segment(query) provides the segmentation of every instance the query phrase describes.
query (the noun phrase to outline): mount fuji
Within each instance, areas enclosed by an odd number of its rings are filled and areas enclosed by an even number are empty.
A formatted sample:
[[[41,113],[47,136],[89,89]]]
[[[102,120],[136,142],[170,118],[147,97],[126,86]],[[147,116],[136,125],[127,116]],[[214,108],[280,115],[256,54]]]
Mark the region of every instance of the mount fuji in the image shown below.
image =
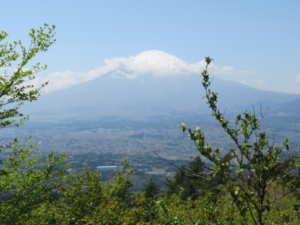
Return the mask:
[[[206,99],[201,98],[206,94],[201,82],[200,74],[203,70],[205,65],[204,60],[194,64],[189,64],[178,58],[162,51],[146,51],[134,57],[105,60],[106,66],[98,68],[86,74],[59,74],[52,77],[53,84],[62,83],[72,78],[74,86],[60,85],[66,89],[53,91],[40,97],[38,101],[32,102],[26,102],[20,111],[26,115],[31,115],[31,120],[40,120],[63,121],[74,119],[95,119],[107,116],[114,116],[120,118],[126,118],[141,119],[156,116],[185,116],[206,114],[210,112],[206,103]],[[215,76],[210,89],[219,93],[218,98],[218,105],[221,111],[227,108],[227,113],[240,112],[246,108],[251,110],[253,105],[258,108],[261,102],[265,107],[274,107],[280,110],[280,104],[300,99],[300,95],[260,90],[240,83],[224,80]],[[212,64],[211,71],[216,74],[226,71],[228,68],[218,68]]]

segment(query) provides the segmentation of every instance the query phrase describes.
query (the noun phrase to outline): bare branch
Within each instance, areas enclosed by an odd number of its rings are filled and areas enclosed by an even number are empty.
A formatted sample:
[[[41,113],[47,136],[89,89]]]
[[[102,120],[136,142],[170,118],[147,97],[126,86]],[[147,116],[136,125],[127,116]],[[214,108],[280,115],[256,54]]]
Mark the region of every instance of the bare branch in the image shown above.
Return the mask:
[[[284,174],[283,176],[279,177],[272,181],[268,184],[265,186],[268,186],[272,184],[273,182],[278,181],[278,180],[283,178],[287,176],[297,170],[297,168],[293,170],[292,170],[288,173]]]
[[[224,119],[225,118],[225,114],[227,107],[225,107],[223,114]]]
[[[284,194],[281,195],[271,201],[270,204],[283,197],[286,196],[286,195],[291,193],[295,191],[297,189],[293,189],[289,191],[284,193]]]
[[[250,206],[249,207],[249,203],[247,199],[246,198],[247,205],[251,215],[252,219],[253,220],[256,225],[257,223],[257,222],[254,217]]]
[[[166,160],[161,157],[156,153],[152,150],[155,155],[164,161],[174,166],[190,175],[197,177],[198,177],[208,180],[213,180],[199,175],[189,173],[189,172],[185,170],[170,162]]]
[[[287,225],[291,223],[294,218],[300,213],[300,208],[295,215],[288,221]]]

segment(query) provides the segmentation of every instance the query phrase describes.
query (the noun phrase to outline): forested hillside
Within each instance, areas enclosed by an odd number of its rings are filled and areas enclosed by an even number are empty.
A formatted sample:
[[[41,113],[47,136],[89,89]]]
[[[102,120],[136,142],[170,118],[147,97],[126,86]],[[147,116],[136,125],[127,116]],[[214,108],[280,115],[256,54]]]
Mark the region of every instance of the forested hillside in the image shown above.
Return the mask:
[[[223,93],[217,93],[211,85],[212,79],[208,72],[213,59],[205,56],[205,67],[199,79],[205,97],[196,95],[195,100],[206,102],[215,122],[199,120],[191,121],[194,117],[188,117],[187,122],[202,123],[194,126],[185,121],[173,126],[169,125],[173,120],[184,119],[181,115],[169,119],[158,116],[156,123],[129,120],[120,127],[119,121],[113,121],[114,128],[109,127],[107,121],[114,120],[115,116],[102,118],[102,123],[98,124],[82,120],[84,130],[77,126],[74,120],[69,127],[63,125],[57,126],[51,125],[49,130],[40,125],[37,138],[39,143],[32,143],[31,136],[26,139],[16,137],[17,131],[29,117],[21,113],[22,105],[37,100],[47,82],[38,87],[31,85],[25,85],[27,81],[35,79],[34,74],[48,68],[37,63],[30,69],[26,68],[27,63],[39,53],[47,51],[55,41],[55,26],[45,25],[39,29],[30,31],[31,44],[27,51],[21,41],[0,45],[0,68],[10,68],[13,61],[21,61],[9,76],[0,76],[0,107],[8,107],[0,113],[0,127],[4,130],[1,148],[0,187],[0,224],[112,224],[158,224],[162,225],[181,224],[260,224],[300,224],[300,200],[300,158],[297,154],[299,124],[297,120],[290,121],[289,126],[282,126],[283,133],[276,132],[277,125],[285,121],[274,115],[263,123],[267,114],[263,111],[247,110],[234,116],[225,117],[225,112],[218,107],[218,97]],[[299,107],[292,107],[300,101],[275,106],[273,113],[283,112],[292,118]],[[50,139],[59,141],[51,143],[57,147],[63,143],[57,154],[49,148]],[[2,30],[0,34],[0,41],[6,40],[8,34]],[[135,123],[136,128],[146,123],[145,127],[133,131],[131,123]],[[122,169],[113,171],[111,166],[122,166]],[[234,95],[229,95],[230,101],[235,102]],[[102,148],[102,152],[97,152],[97,145]],[[16,47],[20,47],[21,52],[16,51]],[[42,153],[39,147],[46,148]],[[68,155],[62,152],[66,148]],[[244,99],[239,95],[240,102]],[[263,129],[268,126],[270,130]]]

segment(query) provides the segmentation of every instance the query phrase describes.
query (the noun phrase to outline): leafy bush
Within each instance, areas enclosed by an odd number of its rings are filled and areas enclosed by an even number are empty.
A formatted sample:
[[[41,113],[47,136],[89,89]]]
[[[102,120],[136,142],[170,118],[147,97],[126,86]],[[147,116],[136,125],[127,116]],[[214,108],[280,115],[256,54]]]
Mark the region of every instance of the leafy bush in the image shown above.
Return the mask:
[[[17,139],[4,146],[0,146],[0,151],[3,155],[2,151],[7,149],[8,153],[5,160],[0,162],[1,166],[0,173],[0,224],[16,224],[20,222],[20,218],[30,214],[30,212],[38,207],[40,203],[47,202],[52,202],[57,196],[54,190],[61,185],[64,179],[63,174],[67,171],[66,167],[57,168],[56,166],[65,160],[66,155],[59,156],[55,156],[54,152],[48,155],[45,163],[40,163],[41,156],[37,155],[39,149],[36,144],[26,148],[27,142],[20,146],[19,140]],[[48,66],[40,67],[40,63],[38,63],[30,69],[23,69],[27,64],[37,53],[47,51],[50,46],[55,42],[54,35],[55,26],[50,27],[46,24],[38,30],[32,29],[29,35],[31,38],[31,44],[28,50],[22,45],[21,40],[12,44],[0,44],[0,68],[3,68],[5,72],[4,76],[0,75],[0,108],[9,104],[15,104],[15,106],[9,109],[4,109],[0,114],[0,128],[14,127],[19,127],[30,116],[24,116],[18,111],[25,101],[35,101],[41,93],[40,89],[49,83],[43,83],[38,89],[31,85],[23,85],[24,82],[35,79],[34,74],[46,69]],[[12,71],[10,67],[12,62],[17,61],[21,56],[21,61],[11,75],[7,75],[7,71]],[[0,31],[0,41],[3,41],[8,35],[5,31]],[[21,54],[15,50],[19,45],[21,49]],[[17,117],[22,117],[18,123],[13,119]],[[44,31],[48,28],[48,32]],[[30,136],[28,141],[32,138]]]
[[[236,164],[235,172],[230,170],[230,163],[225,163],[221,161],[222,156],[218,148],[213,151],[211,147],[205,140],[205,135],[198,126],[194,131],[185,124],[181,123],[183,133],[187,130],[191,139],[195,144],[201,155],[214,164],[213,170],[214,170],[213,176],[219,179],[229,193],[232,199],[232,203],[235,205],[244,221],[246,225],[251,220],[253,224],[264,225],[269,218],[270,212],[276,202],[286,196],[296,192],[300,186],[299,165],[300,158],[295,156],[291,156],[285,161],[280,160],[284,149],[289,152],[288,138],[282,142],[282,146],[276,146],[270,144],[265,132],[257,133],[260,128],[260,122],[265,115],[261,114],[261,119],[257,119],[254,108],[252,115],[250,111],[243,112],[244,116],[238,115],[235,122],[234,126],[229,126],[230,122],[224,118],[224,114],[221,113],[216,104],[218,96],[218,92],[212,92],[207,88],[211,85],[210,76],[207,70],[212,60],[210,57],[206,57],[206,68],[202,73],[203,80],[202,83],[206,91],[206,95],[202,98],[206,98],[209,106],[212,110],[212,115],[217,119],[224,130],[231,138],[236,145],[238,149],[229,149]],[[300,213],[300,209],[296,207],[296,211],[293,216],[282,215],[279,221],[285,221],[288,225]],[[270,188],[273,183],[279,183],[282,190],[280,195],[272,195]],[[256,135],[256,140],[251,146],[250,139],[252,135]],[[293,172],[297,172],[297,176],[292,176]]]

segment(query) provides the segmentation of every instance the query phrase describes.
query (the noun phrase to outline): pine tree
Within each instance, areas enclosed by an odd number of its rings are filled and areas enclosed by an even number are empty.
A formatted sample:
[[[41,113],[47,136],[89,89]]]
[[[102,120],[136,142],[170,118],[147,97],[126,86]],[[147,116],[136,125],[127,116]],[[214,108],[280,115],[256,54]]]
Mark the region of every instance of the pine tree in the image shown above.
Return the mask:
[[[186,200],[189,196],[193,200],[197,199],[200,196],[204,196],[207,191],[209,191],[214,194],[211,198],[211,202],[216,200],[216,194],[221,193],[217,188],[221,181],[213,177],[211,173],[206,173],[205,170],[211,171],[212,169],[207,167],[201,159],[199,155],[193,159],[195,160],[189,162],[188,169],[183,164],[176,173],[173,179],[166,178],[165,184],[170,189],[166,191],[166,195],[170,196],[174,194],[179,195],[180,191],[180,188],[184,188],[180,195],[182,200]],[[224,157],[219,157],[219,161],[224,164],[229,163],[232,158],[230,153],[223,156]],[[224,170],[228,170],[226,167]]]
[[[166,178],[165,184],[170,189],[166,191],[166,196],[170,196],[173,194],[179,194],[181,186],[183,188],[183,192],[181,194],[181,199],[185,200],[189,197],[191,197],[194,201],[198,196],[203,195],[203,191],[208,189],[210,186],[210,182],[206,181],[207,174],[205,174],[206,167],[204,162],[203,162],[199,156],[197,156],[193,161],[189,162],[189,164],[188,168],[185,168],[185,165],[182,165],[176,173],[173,180]],[[192,176],[189,174],[193,174],[201,176],[201,177]]]
[[[148,200],[149,198],[153,199],[161,193],[160,188],[160,184],[156,184],[156,183],[151,177],[150,181],[148,181],[143,185],[145,186],[143,190],[144,195]]]

